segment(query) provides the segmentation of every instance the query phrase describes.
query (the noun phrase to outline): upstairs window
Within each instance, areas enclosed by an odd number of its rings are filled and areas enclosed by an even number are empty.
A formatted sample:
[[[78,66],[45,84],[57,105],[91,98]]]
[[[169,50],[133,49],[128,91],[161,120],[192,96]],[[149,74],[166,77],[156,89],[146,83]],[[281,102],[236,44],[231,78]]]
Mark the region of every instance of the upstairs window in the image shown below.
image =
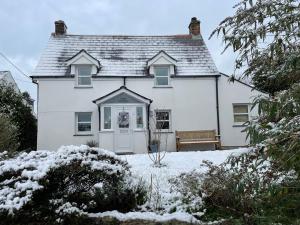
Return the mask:
[[[234,123],[237,124],[241,125],[248,121],[249,121],[249,105],[247,104],[234,104],[233,107]]]
[[[91,119],[92,113],[90,112],[80,112],[76,113],[76,122],[77,132],[80,133],[90,133],[91,131]]]
[[[169,84],[169,67],[165,66],[156,66],[155,68],[154,66],[155,80],[155,86],[168,86]]]
[[[78,86],[90,86],[91,84],[91,75],[92,69],[91,65],[78,65],[77,68],[77,81]]]

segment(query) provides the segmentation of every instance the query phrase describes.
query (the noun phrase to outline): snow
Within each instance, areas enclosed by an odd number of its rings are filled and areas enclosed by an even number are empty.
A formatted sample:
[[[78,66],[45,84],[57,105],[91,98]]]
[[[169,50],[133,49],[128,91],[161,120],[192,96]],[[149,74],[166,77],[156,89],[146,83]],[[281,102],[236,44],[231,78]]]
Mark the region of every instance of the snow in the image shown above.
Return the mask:
[[[151,212],[135,212],[121,213],[117,211],[106,211],[108,212],[98,213],[92,213],[88,214],[90,218],[91,217],[107,217],[107,216],[116,218],[121,221],[132,220],[139,220],[137,219],[144,220],[149,220],[159,222],[174,220],[182,221],[187,222],[199,222],[191,215],[186,213],[178,212],[172,213],[168,213],[161,215]]]
[[[102,149],[90,148],[85,145],[80,146],[63,146],[56,151],[48,151],[44,150],[34,151],[27,153],[23,153],[15,158],[0,161],[0,176],[3,176],[4,178],[0,183],[0,210],[8,210],[10,214],[15,210],[19,209],[25,204],[30,201],[34,191],[44,188],[39,184],[39,180],[43,178],[50,169],[56,168],[62,165],[66,165],[75,160],[81,160],[82,165],[88,165],[93,170],[105,170],[109,173],[113,174],[114,173],[122,172],[122,166],[117,163],[113,165],[108,162],[101,160],[97,160],[98,155],[102,155],[118,158],[113,152]],[[5,173],[14,173],[14,176],[8,176],[11,178],[5,180]],[[98,183],[98,187],[102,186]]]
[[[128,162],[131,167],[131,170],[134,176],[142,178],[146,182],[146,186],[150,187],[152,182],[152,190],[155,199],[155,203],[149,201],[147,206],[152,208],[153,211],[157,211],[157,204],[163,207],[163,213],[168,213],[174,205],[173,206],[173,201],[177,194],[171,191],[171,186],[168,181],[172,178],[176,177],[182,173],[190,172],[195,170],[199,172],[204,172],[205,168],[201,167],[200,166],[203,160],[207,160],[211,161],[216,164],[219,164],[225,161],[227,157],[233,154],[240,154],[248,151],[248,148],[238,148],[240,149],[228,150],[200,151],[184,152],[167,152],[162,162],[166,166],[158,167],[153,166],[153,163],[147,154],[126,155],[120,157]]]
[[[148,154],[142,154],[118,156],[107,150],[92,148],[83,145],[81,146],[63,146],[56,151],[49,151],[43,150],[27,153],[23,153],[14,158],[0,161],[0,177],[9,172],[14,172],[16,176],[8,176],[11,178],[3,179],[0,183],[0,210],[7,210],[10,214],[19,209],[31,199],[33,192],[42,188],[39,182],[47,173],[50,169],[67,164],[75,160],[81,160],[82,165],[88,165],[93,170],[97,170],[104,169],[112,173],[117,173],[122,171],[122,165],[116,163],[112,165],[108,161],[102,160],[98,160],[97,155],[104,155],[127,161],[131,168],[132,175],[131,178],[134,182],[144,181],[146,187],[151,195],[150,200],[136,212],[121,213],[116,211],[112,211],[88,214],[91,217],[103,217],[108,216],[115,217],[120,220],[139,219],[157,221],[177,220],[188,222],[195,222],[196,220],[193,216],[185,211],[184,208],[176,207],[176,212],[171,211],[175,203],[174,198],[176,198],[178,193],[173,192],[169,180],[178,176],[182,173],[186,173],[194,171],[200,172],[204,172],[206,168],[200,167],[203,160],[209,160],[216,164],[219,164],[225,161],[227,157],[233,154],[241,154],[250,150],[245,148],[230,150],[222,150],[187,152],[167,152],[162,162],[164,166],[158,167],[154,166]],[[79,206],[67,202],[63,204],[62,199],[50,199],[51,203],[60,205],[56,211],[58,214],[81,213],[87,214],[77,207]],[[101,182],[94,185],[95,188],[101,188],[103,184]]]

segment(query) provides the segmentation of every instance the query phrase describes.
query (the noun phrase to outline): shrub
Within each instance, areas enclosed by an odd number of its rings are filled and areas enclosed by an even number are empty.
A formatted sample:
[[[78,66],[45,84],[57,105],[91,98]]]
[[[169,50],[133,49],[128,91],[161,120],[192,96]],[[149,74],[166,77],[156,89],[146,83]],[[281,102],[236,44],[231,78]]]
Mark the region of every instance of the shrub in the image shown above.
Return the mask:
[[[97,142],[93,140],[90,140],[86,142],[86,145],[90,147],[99,147],[98,142]]]
[[[127,212],[136,208],[140,204],[144,203],[146,194],[142,183],[136,184],[132,178],[128,164],[120,159],[110,152],[86,146],[75,147],[75,146],[61,147],[57,152],[43,151],[24,153],[13,159],[0,162],[0,220],[8,224],[17,224],[21,222],[24,224],[44,224],[75,223],[80,220],[88,220],[88,213],[101,212],[111,210],[117,210],[123,212]]]
[[[15,152],[18,148],[19,147],[18,138],[18,132],[16,126],[13,125],[10,119],[6,116],[2,114],[0,114],[0,152],[6,151],[11,154]]]
[[[248,153],[243,154],[239,156],[231,156],[225,162],[220,165],[215,165],[207,161],[202,165],[208,168],[205,173],[194,172],[181,175],[175,179],[171,180],[175,190],[181,194],[181,203],[187,211],[194,214],[203,221],[225,220],[231,224],[247,224],[251,225],[258,224],[298,224],[300,218],[298,213],[300,209],[300,185],[299,178],[293,173],[279,172],[278,170],[274,170],[272,162],[265,158],[259,149],[254,149]]]

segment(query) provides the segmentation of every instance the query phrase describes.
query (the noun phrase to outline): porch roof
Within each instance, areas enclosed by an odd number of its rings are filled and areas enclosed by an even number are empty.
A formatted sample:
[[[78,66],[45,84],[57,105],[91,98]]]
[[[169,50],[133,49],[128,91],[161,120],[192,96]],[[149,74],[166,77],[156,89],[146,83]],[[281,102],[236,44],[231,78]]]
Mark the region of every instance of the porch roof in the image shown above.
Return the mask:
[[[152,100],[133,91],[124,86],[121,86],[120,88],[105,95],[99,98],[92,101],[94,103],[98,105],[120,94],[124,93],[136,99],[141,102],[148,104],[151,104]]]

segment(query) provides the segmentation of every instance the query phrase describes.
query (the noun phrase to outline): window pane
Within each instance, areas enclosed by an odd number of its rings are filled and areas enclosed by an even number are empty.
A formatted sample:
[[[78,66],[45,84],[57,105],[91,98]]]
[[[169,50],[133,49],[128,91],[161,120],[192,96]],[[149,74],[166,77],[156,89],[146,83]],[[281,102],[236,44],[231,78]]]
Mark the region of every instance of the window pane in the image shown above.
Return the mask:
[[[241,122],[247,122],[248,120],[248,115],[234,115],[234,122],[240,123]]]
[[[111,129],[111,108],[109,107],[104,107],[104,129]]]
[[[91,113],[87,112],[82,112],[84,113],[78,113],[78,122],[91,122]]]
[[[156,129],[159,129],[157,130],[162,129],[169,129],[169,121],[157,121],[156,124]]]
[[[143,108],[141,107],[137,107],[136,110],[136,120],[137,128],[143,128]]]
[[[158,111],[160,112],[156,112],[156,120],[169,120],[169,112],[165,111]]]
[[[91,123],[78,123],[78,131],[82,132],[87,131],[91,131]]]
[[[91,85],[91,77],[78,77],[78,84],[81,85]]]
[[[78,69],[78,75],[81,76],[90,76],[91,74],[91,66],[89,65],[81,65],[77,67]]]
[[[91,131],[91,117],[92,113],[88,112],[84,112],[80,113],[77,113],[77,130],[80,132]]]
[[[155,75],[158,76],[168,76],[169,70],[169,68],[167,67],[155,67]]]
[[[168,77],[156,77],[156,85],[168,85]]]
[[[234,105],[233,108],[234,113],[248,113],[248,105]]]

